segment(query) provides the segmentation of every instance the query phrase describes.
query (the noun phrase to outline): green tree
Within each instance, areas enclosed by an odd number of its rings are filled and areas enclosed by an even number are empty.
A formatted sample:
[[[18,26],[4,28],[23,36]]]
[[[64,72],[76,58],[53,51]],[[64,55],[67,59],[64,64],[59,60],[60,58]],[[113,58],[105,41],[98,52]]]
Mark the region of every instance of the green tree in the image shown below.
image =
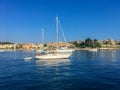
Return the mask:
[[[95,48],[99,47],[100,49],[101,45],[96,38],[95,40],[94,38],[93,43]]]
[[[88,47],[92,47],[92,39],[88,38],[85,40],[85,46]]]
[[[76,46],[74,47],[80,47],[80,44],[77,43],[77,41],[75,41],[72,43]]]

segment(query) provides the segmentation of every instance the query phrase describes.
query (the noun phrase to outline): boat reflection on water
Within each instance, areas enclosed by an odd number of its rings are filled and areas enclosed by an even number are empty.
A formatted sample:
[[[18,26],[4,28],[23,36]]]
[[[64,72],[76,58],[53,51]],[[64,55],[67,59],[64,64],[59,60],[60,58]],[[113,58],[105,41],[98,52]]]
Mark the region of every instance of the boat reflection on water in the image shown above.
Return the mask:
[[[58,60],[54,59],[56,60],[37,60],[35,61],[37,66],[57,66],[68,65],[72,62],[71,61],[70,59],[56,59]]]

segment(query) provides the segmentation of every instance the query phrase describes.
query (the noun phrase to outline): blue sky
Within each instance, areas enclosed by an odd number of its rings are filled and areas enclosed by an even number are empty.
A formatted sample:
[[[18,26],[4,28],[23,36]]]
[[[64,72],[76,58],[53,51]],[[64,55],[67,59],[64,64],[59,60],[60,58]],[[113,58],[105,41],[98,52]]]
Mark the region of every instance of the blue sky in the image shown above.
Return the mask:
[[[7,41],[23,43],[31,42],[38,43],[36,42],[41,42],[41,29],[44,28],[45,37],[44,38],[45,42],[57,41],[56,40],[56,29],[55,20],[56,16],[58,16],[60,21],[61,22],[64,33],[68,41],[75,40],[83,40],[87,38],[87,37],[94,38],[99,39],[97,40],[110,39],[115,39],[120,40],[120,1],[118,0],[0,0],[0,41]],[[63,40],[61,36],[61,33],[59,33],[60,40]]]

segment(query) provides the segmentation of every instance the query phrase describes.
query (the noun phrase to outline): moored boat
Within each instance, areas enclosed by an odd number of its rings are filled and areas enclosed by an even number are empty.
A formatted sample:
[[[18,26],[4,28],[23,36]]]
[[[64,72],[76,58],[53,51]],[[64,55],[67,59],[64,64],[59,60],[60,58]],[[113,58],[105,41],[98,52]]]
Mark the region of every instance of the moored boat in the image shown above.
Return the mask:
[[[31,60],[33,58],[31,57],[26,57],[23,59],[27,60]]]
[[[92,48],[87,51],[90,51],[97,52],[97,49],[96,48]]]
[[[0,50],[0,52],[4,52],[4,50]]]
[[[66,59],[70,57],[71,55],[71,53],[60,54],[60,53],[49,52],[47,53],[42,53],[36,54],[35,58],[38,59],[43,59],[41,60],[46,59]]]
[[[61,48],[58,49],[53,52],[46,52],[42,51],[42,52],[36,54],[35,59],[66,59],[70,57],[72,53],[72,51],[75,51],[73,49],[63,48],[59,49]],[[57,43],[58,41],[58,17],[56,17],[56,29],[57,35],[56,33],[57,37]],[[66,40],[64,34],[63,34],[64,38],[65,42]],[[63,31],[61,32],[63,33]],[[44,36],[44,35],[43,34],[43,36]],[[42,36],[42,38],[43,38],[43,37]]]

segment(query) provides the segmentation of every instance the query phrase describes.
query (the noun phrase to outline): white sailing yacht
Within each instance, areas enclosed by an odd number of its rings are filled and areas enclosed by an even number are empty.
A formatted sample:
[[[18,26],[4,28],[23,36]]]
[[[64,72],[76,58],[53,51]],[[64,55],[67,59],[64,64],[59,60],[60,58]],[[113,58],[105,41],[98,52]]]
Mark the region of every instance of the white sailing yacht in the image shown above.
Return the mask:
[[[44,51],[40,53],[37,53],[35,57],[37,59],[66,59],[70,57],[72,53],[73,52],[66,53],[59,53],[60,50],[55,51],[57,52],[50,52]],[[58,17],[56,17],[56,25],[57,39],[57,43],[58,41]],[[65,50],[63,51],[65,52]]]

